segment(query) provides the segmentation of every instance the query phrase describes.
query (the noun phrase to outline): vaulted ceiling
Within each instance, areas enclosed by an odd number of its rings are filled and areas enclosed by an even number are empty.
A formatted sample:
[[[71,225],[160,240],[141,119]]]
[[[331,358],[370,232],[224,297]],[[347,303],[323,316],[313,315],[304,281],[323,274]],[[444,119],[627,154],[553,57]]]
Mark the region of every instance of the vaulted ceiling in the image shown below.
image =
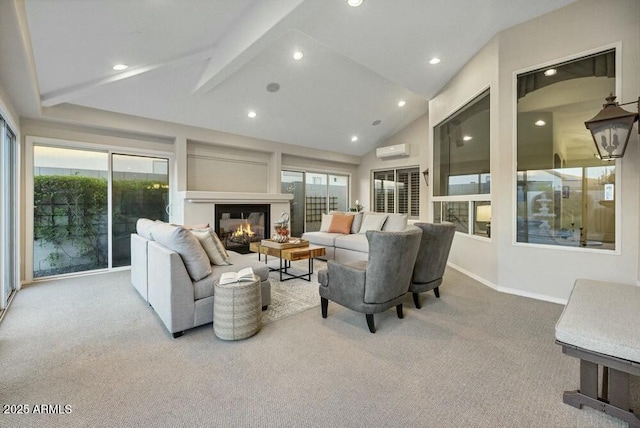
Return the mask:
[[[31,117],[44,108],[70,104],[223,131],[246,136],[361,156],[426,112],[429,101],[483,45],[499,31],[565,5],[574,0],[365,0],[360,7],[352,7],[342,0],[14,0],[14,17],[0,17],[1,48],[21,49],[29,70],[16,71],[3,54],[0,62],[0,81],[12,99],[23,96],[29,86],[38,108],[23,100],[16,102],[22,116]],[[111,67],[122,63],[129,67],[118,72]],[[442,60],[438,65],[428,63],[433,56]],[[295,51],[303,52],[301,60],[292,58]]]

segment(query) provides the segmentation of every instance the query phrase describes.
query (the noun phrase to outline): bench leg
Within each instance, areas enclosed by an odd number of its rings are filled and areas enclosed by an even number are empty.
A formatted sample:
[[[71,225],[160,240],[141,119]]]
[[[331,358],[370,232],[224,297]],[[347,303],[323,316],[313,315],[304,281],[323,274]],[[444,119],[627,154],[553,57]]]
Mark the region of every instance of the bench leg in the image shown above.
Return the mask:
[[[630,405],[629,398],[629,374],[612,368],[609,369],[610,381],[609,400],[610,404],[624,410],[628,410]]]
[[[592,398],[598,398],[598,365],[595,363],[581,359],[580,362],[580,392],[585,395]]]
[[[580,361],[580,390],[576,391],[565,391],[563,395],[563,401],[564,403],[580,409],[584,406],[587,406],[625,421],[631,426],[629,427],[640,428],[640,419],[629,407],[630,403],[629,394],[629,373],[620,371],[609,367],[603,366],[608,372],[603,379],[603,389],[602,398],[598,398],[598,364],[582,359]],[[604,382],[608,376],[607,382]],[[605,397],[609,397],[608,401]]]

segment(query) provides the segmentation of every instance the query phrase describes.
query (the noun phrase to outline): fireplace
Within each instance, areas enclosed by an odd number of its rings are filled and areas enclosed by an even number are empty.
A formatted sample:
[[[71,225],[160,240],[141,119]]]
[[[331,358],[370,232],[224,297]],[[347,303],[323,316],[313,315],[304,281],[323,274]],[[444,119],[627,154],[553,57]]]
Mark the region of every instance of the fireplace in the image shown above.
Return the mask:
[[[215,204],[215,232],[228,250],[244,254],[249,253],[249,246],[251,242],[258,242],[264,239],[268,239],[270,230],[270,204]]]

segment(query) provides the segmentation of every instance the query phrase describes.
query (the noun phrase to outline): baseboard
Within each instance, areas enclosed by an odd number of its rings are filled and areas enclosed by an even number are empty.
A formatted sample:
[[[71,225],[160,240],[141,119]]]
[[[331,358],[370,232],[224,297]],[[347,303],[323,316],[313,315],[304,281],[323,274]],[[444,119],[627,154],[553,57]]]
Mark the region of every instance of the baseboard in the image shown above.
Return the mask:
[[[568,299],[563,299],[543,294],[535,293],[507,287],[501,287],[461,267],[449,262],[447,265],[452,268],[493,289],[499,292],[520,296],[563,305],[566,305]]]

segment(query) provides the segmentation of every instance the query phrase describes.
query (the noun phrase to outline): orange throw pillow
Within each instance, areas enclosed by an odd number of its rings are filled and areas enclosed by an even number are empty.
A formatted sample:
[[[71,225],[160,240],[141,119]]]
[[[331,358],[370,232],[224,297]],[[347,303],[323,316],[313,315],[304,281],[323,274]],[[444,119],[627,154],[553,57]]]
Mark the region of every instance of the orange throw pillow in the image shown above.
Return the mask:
[[[353,215],[338,214],[334,214],[332,219],[331,224],[328,230],[329,233],[335,233],[350,234],[352,224],[354,217]]]

